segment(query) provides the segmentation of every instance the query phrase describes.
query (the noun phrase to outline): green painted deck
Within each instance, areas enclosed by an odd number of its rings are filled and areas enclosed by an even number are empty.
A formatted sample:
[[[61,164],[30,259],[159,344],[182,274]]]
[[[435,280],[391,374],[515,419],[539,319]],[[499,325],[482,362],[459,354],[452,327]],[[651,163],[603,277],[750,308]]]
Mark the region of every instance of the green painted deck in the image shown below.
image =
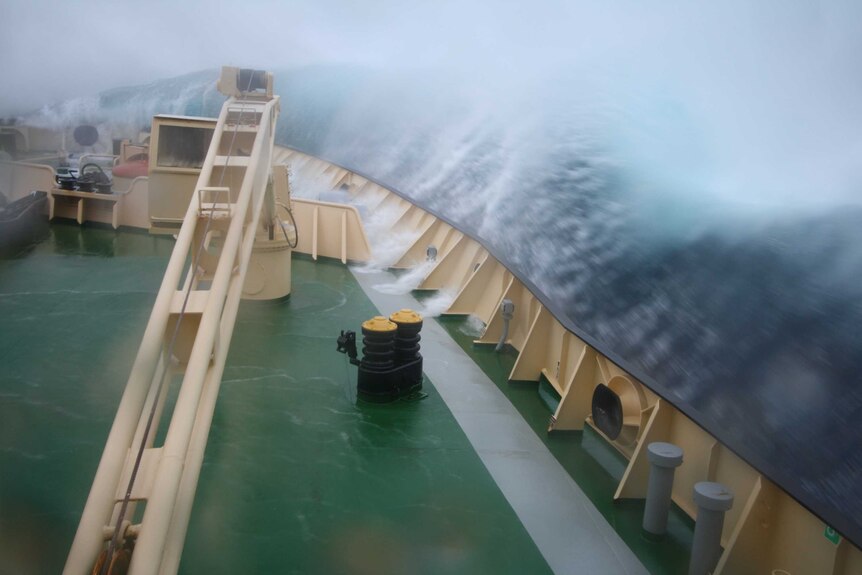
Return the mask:
[[[546,563],[430,382],[424,401],[381,406],[355,403],[355,371],[334,348],[339,329],[352,328],[377,312],[344,265],[294,258],[293,295],[282,303],[242,303],[211,432],[180,571],[184,573],[548,573]],[[0,260],[0,511],[0,572],[57,573],[62,567],[173,242],[144,234],[56,223],[45,240],[18,256]]]
[[[517,358],[516,351],[505,347],[502,353],[496,353],[493,346],[472,344],[478,336],[473,332],[468,319],[461,316],[448,316],[436,319],[460,346],[469,352],[472,358],[512,403],[524,419],[573,478],[602,515],[650,572],[657,575],[687,575],[694,523],[680,508],[673,504],[668,520],[668,532],[660,542],[643,537],[641,527],[644,505],[643,500],[629,500],[613,501],[613,496],[627,465],[626,459],[588,426],[582,431],[546,433],[552,411],[547,403],[559,399],[549,385],[532,382],[509,382],[508,377]]]

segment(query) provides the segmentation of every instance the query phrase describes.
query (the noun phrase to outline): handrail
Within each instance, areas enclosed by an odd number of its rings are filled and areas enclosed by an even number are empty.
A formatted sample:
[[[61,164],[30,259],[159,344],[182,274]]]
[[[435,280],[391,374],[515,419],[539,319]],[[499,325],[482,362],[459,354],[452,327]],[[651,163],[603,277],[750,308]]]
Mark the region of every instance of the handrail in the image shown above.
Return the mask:
[[[13,201],[22,197],[35,189],[47,191],[55,185],[55,169],[48,165],[29,162],[0,160],[0,192],[4,193],[8,201]]]

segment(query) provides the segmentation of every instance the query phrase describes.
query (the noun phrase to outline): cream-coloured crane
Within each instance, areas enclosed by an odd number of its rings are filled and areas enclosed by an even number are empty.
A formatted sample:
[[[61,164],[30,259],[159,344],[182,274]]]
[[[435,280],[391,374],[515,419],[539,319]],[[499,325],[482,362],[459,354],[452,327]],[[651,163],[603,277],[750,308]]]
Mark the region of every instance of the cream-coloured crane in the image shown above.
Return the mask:
[[[159,291],[100,462],[65,567],[64,574],[121,572],[123,564],[130,561],[130,573],[137,575],[162,573],[171,575],[177,571],[216,400],[237,313],[254,247],[269,267],[277,260],[280,269],[268,271],[277,297],[289,293],[290,248],[286,239],[273,235],[275,208],[271,166],[279,97],[272,92],[272,73],[225,67],[219,81],[219,90],[229,97],[222,108]],[[153,445],[171,380],[181,376],[182,381],[163,445]],[[140,523],[134,523],[135,506],[146,502]],[[169,133],[162,133],[160,148],[167,151]]]

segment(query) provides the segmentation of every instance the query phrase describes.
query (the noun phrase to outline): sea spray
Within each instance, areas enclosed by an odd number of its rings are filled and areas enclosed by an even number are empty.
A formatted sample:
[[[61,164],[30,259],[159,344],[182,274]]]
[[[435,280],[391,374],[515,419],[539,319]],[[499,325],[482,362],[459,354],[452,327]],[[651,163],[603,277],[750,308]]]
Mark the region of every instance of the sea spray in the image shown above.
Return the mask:
[[[417,265],[405,272],[399,274],[394,282],[373,285],[374,289],[382,293],[394,295],[399,295],[406,294],[417,288],[424,279],[437,263],[433,261],[426,261]]]
[[[483,321],[479,318],[477,316],[471,315],[459,326],[458,331],[474,339],[478,339],[484,332],[486,327]]]

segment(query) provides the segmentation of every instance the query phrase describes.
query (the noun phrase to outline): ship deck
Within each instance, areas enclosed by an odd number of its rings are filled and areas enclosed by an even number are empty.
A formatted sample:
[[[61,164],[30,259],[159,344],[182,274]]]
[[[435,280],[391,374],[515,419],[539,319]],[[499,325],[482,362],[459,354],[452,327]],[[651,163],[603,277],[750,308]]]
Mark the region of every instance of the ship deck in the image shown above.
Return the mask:
[[[515,356],[473,346],[465,318],[446,318],[428,323],[425,400],[375,406],[355,401],[355,370],[334,348],[339,329],[357,329],[362,321],[404,301],[379,299],[368,291],[371,276],[358,280],[342,263],[294,256],[292,296],[278,303],[244,302],[240,309],[194,506],[180,572],[415,573],[558,573],[563,551],[594,549],[592,562],[604,556],[592,539],[576,536],[578,525],[602,539],[622,572],[685,573],[692,524],[678,509],[672,513],[669,536],[662,542],[648,542],[639,535],[643,502],[611,503],[611,495],[624,468],[623,459],[590,431],[550,436],[545,433],[549,410],[537,385],[505,382]],[[4,364],[0,384],[0,572],[57,573],[61,569],[173,243],[169,238],[61,222],[53,224],[38,243],[0,261],[0,355]],[[441,353],[470,355],[476,394],[459,398]],[[583,513],[567,513],[544,494],[568,490]],[[518,459],[542,462],[554,475],[519,476]],[[611,572],[586,559],[569,572]],[[516,441],[498,434],[516,428]],[[544,509],[529,503],[544,498]]]

